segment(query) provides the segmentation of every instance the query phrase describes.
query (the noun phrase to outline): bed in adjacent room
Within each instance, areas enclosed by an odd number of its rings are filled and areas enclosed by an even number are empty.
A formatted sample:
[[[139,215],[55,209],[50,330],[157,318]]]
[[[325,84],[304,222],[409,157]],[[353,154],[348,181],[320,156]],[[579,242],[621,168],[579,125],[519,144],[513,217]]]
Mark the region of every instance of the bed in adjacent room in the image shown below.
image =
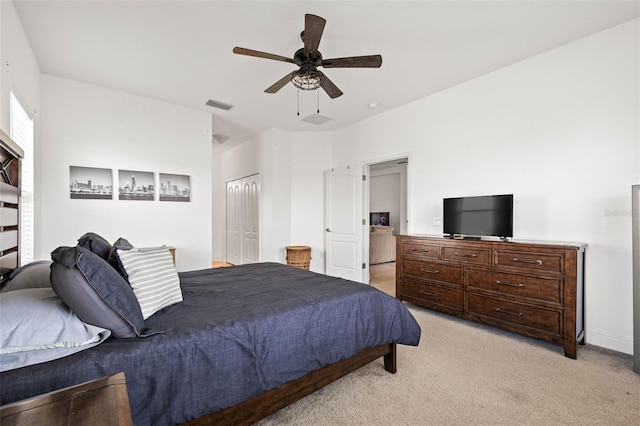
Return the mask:
[[[177,273],[180,296],[167,296],[171,301],[147,316],[126,317],[127,301],[114,294],[105,296],[126,321],[110,329],[103,324],[93,324],[112,333],[110,337],[61,358],[6,369],[0,373],[0,402],[5,404],[121,372],[125,373],[133,419],[135,425],[167,425],[187,422],[249,424],[380,357],[384,357],[386,370],[395,372],[395,344],[417,345],[420,338],[420,327],[402,303],[373,287],[276,263],[259,263],[247,265]],[[77,296],[78,290],[60,288],[77,278],[88,281],[96,292],[112,291],[113,275],[106,255],[102,264],[89,251],[77,248],[67,248],[57,254],[51,268],[51,279],[64,277],[65,285],[54,285],[55,293],[79,313],[89,301],[68,300],[67,290]],[[128,278],[134,291],[139,290],[131,273]],[[83,273],[70,278],[65,274],[78,269]],[[150,302],[141,302],[143,313]],[[94,313],[84,311],[82,318]],[[109,279],[100,281],[106,275]]]

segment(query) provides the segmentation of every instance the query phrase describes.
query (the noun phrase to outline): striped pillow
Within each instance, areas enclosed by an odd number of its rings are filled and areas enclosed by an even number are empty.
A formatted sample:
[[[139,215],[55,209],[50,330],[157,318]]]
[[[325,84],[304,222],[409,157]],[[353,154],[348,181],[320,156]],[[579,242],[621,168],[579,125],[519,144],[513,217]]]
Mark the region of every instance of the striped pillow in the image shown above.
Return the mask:
[[[117,253],[128,276],[128,280],[138,301],[145,320],[152,315],[162,309],[183,300],[181,291],[179,278],[174,266],[172,255],[167,247],[145,248],[134,248],[127,250],[117,249]]]

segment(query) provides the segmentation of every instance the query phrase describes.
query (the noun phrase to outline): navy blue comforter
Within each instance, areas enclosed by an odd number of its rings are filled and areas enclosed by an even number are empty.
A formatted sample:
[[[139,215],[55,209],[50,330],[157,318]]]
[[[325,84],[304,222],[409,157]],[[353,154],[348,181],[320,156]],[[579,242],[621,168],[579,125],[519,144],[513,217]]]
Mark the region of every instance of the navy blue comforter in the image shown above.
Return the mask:
[[[263,263],[180,273],[184,301],[160,311],[145,321],[145,326],[158,333],[146,338],[110,339],[95,347],[57,360],[0,373],[0,402],[4,404],[123,371],[126,376],[133,418],[136,425],[166,425],[180,423],[238,403],[327,365],[352,356],[367,348],[389,343],[417,345],[420,337],[420,326],[402,303],[372,287],[275,263]]]

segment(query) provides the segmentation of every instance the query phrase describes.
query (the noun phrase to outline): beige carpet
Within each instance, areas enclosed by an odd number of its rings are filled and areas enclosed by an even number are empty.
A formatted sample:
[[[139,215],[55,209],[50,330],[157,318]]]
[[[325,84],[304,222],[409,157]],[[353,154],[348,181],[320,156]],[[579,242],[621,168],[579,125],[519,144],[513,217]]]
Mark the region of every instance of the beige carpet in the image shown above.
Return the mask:
[[[389,262],[380,264],[370,265],[369,269],[370,271],[370,285],[371,285],[395,297],[395,262]]]
[[[395,375],[385,372],[381,359],[372,363],[263,420],[260,425],[635,425],[640,425],[640,376],[632,371],[632,357],[592,346],[579,346],[577,361],[565,358],[560,347],[441,314],[407,304],[422,327],[422,337],[419,347],[398,346],[398,371]]]

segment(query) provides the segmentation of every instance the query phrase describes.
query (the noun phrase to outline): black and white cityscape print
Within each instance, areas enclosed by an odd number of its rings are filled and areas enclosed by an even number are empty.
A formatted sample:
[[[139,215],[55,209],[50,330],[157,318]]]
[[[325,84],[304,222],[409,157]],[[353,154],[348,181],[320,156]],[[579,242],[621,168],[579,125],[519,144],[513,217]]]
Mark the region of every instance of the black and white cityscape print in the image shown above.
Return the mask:
[[[119,200],[142,200],[153,201],[155,198],[155,184],[154,173],[150,172],[126,170],[119,170],[118,177],[118,182]]]
[[[70,199],[113,199],[113,178],[111,169],[88,167],[70,166]]]
[[[159,178],[158,192],[160,201],[169,201],[190,202],[190,176],[174,174],[160,173]]]

